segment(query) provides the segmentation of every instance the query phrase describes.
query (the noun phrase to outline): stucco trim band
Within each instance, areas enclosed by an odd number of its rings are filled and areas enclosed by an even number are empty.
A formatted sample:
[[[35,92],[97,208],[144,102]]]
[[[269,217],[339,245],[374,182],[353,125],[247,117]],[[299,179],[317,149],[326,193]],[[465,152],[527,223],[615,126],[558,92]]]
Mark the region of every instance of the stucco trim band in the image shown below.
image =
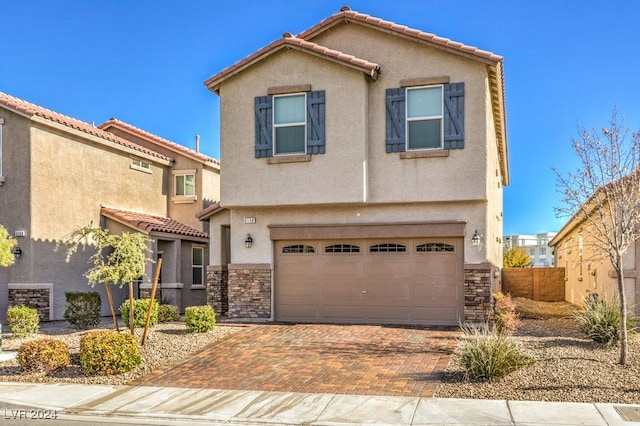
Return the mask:
[[[271,157],[267,158],[267,164],[280,164],[284,163],[305,162],[310,162],[313,156],[310,155],[303,154],[299,155],[288,155],[275,157]]]
[[[449,150],[441,149],[437,149],[435,150],[428,150],[412,151],[400,152],[400,159],[411,159],[424,158],[449,157]]]
[[[255,264],[229,264],[228,266],[228,270],[237,269],[268,270],[272,269],[271,268],[271,264],[265,263],[259,263]]]
[[[316,225],[269,225],[271,240],[286,240],[327,239],[372,238],[399,238],[422,237],[465,237],[466,221],[452,221],[450,222],[391,223],[385,224],[354,224],[344,225],[338,224]]]
[[[439,76],[437,77],[423,77],[404,79],[400,80],[400,87],[408,87],[423,86],[441,84],[446,84],[450,83],[450,76]]]
[[[300,85],[278,86],[274,87],[270,87],[266,90],[268,95],[274,95],[292,93],[308,92],[311,91],[311,84],[298,84]]]

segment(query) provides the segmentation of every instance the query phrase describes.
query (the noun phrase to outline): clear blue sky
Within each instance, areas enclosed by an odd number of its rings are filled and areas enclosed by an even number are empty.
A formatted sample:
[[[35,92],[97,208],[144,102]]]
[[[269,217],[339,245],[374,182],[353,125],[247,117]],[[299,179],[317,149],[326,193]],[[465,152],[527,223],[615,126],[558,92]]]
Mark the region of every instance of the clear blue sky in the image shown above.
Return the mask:
[[[640,129],[640,2],[631,0],[588,1],[536,0],[473,1],[453,0],[336,1],[164,0],[0,0],[0,91],[90,123],[102,123],[112,116],[168,139],[193,148],[196,133],[201,136],[201,151],[219,159],[219,117],[218,98],[203,87],[204,80],[288,32],[299,33],[339,10],[345,3],[355,10],[497,53],[504,56],[508,136],[511,184],[505,189],[504,234],[557,231],[566,220],[555,216],[553,208],[560,205],[553,165],[565,173],[577,163],[570,144],[579,127],[604,128],[615,107],[632,130]]]

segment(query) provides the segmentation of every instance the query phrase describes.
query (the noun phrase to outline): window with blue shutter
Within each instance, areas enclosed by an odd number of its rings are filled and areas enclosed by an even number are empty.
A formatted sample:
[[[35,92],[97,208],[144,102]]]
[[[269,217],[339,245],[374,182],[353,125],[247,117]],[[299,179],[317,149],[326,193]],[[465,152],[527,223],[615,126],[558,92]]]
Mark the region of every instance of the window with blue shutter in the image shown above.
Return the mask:
[[[255,98],[255,158],[263,158],[273,156],[272,129],[272,96],[259,96]]]
[[[407,150],[442,149],[464,149],[464,83],[449,83],[451,84],[405,88],[392,88],[386,90],[386,153],[403,152]]]
[[[255,158],[271,157],[275,155],[314,154],[325,154],[325,91],[311,91],[303,93],[280,95],[259,96],[255,98]]]

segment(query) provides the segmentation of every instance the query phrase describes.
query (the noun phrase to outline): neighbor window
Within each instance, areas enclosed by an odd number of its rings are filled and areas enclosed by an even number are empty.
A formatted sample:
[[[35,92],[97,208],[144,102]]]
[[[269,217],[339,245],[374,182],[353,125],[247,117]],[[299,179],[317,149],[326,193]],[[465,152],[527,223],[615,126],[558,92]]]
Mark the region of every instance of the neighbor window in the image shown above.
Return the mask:
[[[273,117],[273,122],[275,149],[275,155],[290,154],[305,154],[306,124],[306,95],[303,93],[294,95],[274,96]]]
[[[186,174],[182,175],[175,175],[175,196],[195,196],[195,174]]]
[[[132,160],[131,164],[132,168],[143,169],[148,171],[149,169],[150,171],[150,163],[146,162],[142,160],[136,159],[132,159]]]
[[[204,285],[203,275],[204,269],[204,247],[192,247],[192,285],[197,286]]]
[[[432,86],[430,87],[408,88],[406,96],[406,113],[407,121],[406,132],[407,150],[437,148],[442,148],[442,86]]]

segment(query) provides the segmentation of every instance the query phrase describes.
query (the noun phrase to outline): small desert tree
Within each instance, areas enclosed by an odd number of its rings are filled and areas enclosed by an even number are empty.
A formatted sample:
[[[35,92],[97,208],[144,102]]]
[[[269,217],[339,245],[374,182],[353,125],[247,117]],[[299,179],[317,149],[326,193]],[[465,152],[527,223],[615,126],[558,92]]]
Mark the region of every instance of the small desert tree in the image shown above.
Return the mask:
[[[532,261],[530,256],[526,252],[523,248],[519,247],[513,247],[504,253],[503,258],[503,266],[510,268],[520,268],[530,266]]]
[[[617,275],[617,285],[620,313],[620,364],[626,364],[628,350],[627,327],[627,300],[624,287],[623,257],[627,250],[640,236],[640,134],[631,132],[623,126],[623,120],[618,121],[617,115],[614,110],[608,127],[601,131],[581,129],[579,139],[573,141],[573,145],[580,161],[576,170],[563,177],[556,168],[558,190],[563,194],[563,206],[555,209],[558,215],[570,216],[571,220],[582,225],[581,231],[590,243],[592,252],[601,254],[609,260]]]
[[[5,267],[13,265],[15,261],[15,257],[13,253],[13,248],[17,245],[17,241],[11,237],[6,228],[0,225],[0,267]]]
[[[143,234],[138,232],[115,235],[109,234],[108,230],[90,225],[75,230],[62,240],[62,244],[67,245],[67,262],[80,246],[84,249],[89,245],[95,246],[95,252],[91,257],[90,261],[93,265],[85,274],[91,287],[101,282],[106,283],[108,295],[110,296],[109,284],[117,284],[122,288],[125,284],[129,284],[129,296],[131,304],[130,313],[134,313],[133,288],[133,281],[143,275],[145,263],[150,260],[147,256],[150,252],[148,244],[151,240]],[[111,310],[117,329],[117,324],[113,299],[109,297]],[[130,318],[131,331],[133,335],[133,318]]]

